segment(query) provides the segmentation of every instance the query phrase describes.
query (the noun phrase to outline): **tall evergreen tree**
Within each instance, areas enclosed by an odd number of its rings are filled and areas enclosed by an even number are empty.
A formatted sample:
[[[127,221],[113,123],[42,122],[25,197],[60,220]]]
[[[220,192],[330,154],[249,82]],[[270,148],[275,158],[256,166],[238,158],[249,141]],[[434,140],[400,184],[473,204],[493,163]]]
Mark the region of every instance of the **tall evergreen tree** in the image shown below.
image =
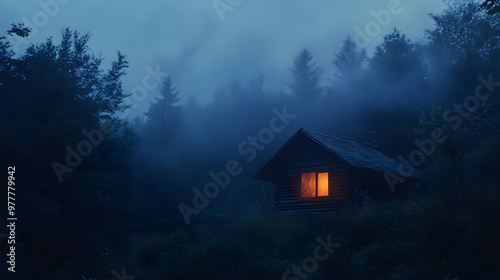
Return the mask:
[[[313,57],[310,51],[304,48],[299,55],[294,59],[294,64],[292,68],[289,68],[292,73],[293,81],[290,85],[293,95],[298,98],[303,100],[314,99],[321,95],[322,91],[319,85],[319,77],[321,72],[314,61],[313,63]]]
[[[365,49],[360,49],[354,41],[349,36],[343,41],[340,51],[334,53],[334,58],[332,62],[335,72],[335,77],[328,89],[328,96],[337,96],[340,94],[344,94],[348,91],[352,90],[353,85],[356,85],[362,72],[364,63],[366,62],[367,58]]]
[[[363,64],[367,59],[365,50],[358,48],[357,44],[348,36],[343,42],[341,48],[339,52],[334,53],[335,57],[332,62],[332,64],[335,68],[336,72],[336,78],[341,79],[344,77],[362,70]]]
[[[177,129],[181,128],[183,124],[183,117],[182,106],[178,104],[180,100],[179,93],[174,85],[173,79],[169,76],[163,81],[160,91],[161,97],[156,98],[156,102],[151,104],[149,111],[145,114],[147,118],[147,124],[154,139],[158,141],[167,141],[172,139]]]

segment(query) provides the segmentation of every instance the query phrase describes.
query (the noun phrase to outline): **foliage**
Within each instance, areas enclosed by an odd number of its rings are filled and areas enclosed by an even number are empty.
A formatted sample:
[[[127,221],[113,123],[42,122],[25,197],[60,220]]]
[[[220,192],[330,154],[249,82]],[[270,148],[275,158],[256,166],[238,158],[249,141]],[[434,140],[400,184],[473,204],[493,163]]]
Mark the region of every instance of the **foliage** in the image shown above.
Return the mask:
[[[384,42],[376,48],[375,53],[369,64],[373,70],[379,72],[394,76],[395,75],[402,77],[410,75],[419,70],[419,59],[415,51],[415,47],[405,35],[395,28],[392,33],[384,36]]]
[[[292,73],[293,81],[290,85],[293,95],[300,99],[305,100],[311,100],[316,98],[320,96],[321,90],[318,84],[319,80],[320,73],[319,67],[315,66],[316,62],[313,62],[313,57],[310,51],[304,48],[300,53],[294,60],[293,67],[289,69]]]
[[[486,9],[487,10],[489,15],[493,15],[499,13],[500,11],[500,4],[498,0],[485,0],[481,5],[481,7]]]
[[[161,86],[160,91],[161,97],[156,99],[155,103],[151,104],[149,111],[145,114],[147,118],[146,122],[151,134],[151,138],[155,138],[158,141],[163,141],[170,140],[176,132],[182,125],[182,121],[183,115],[181,106],[177,104],[180,102],[179,93],[173,85],[174,81],[170,76],[166,77]]]
[[[498,34],[498,25],[494,23],[495,19],[487,16],[485,12],[478,3],[468,0],[448,2],[448,7],[443,14],[438,15],[432,14],[431,17],[435,22],[436,28],[427,32],[428,37],[431,42],[431,46],[435,52],[442,54],[445,61],[452,64],[459,62],[460,60],[467,59],[471,61],[475,59],[487,59],[492,50],[499,47],[499,43],[495,36]]]
[[[348,36],[343,42],[340,50],[338,53],[334,53],[335,57],[332,62],[332,64],[338,72],[336,73],[337,78],[354,74],[358,72],[362,69],[364,63],[367,58],[366,55],[366,51],[363,49],[359,49],[356,43]]]
[[[335,78],[328,89],[328,95],[334,97],[347,93],[352,90],[353,86],[358,83],[363,75],[364,65],[367,60],[366,51],[363,49],[359,49],[356,43],[348,36],[343,42],[341,48],[338,53],[335,51],[333,61],[331,62],[334,67],[335,73]]]
[[[23,174],[20,179],[20,238],[21,276],[27,279],[111,278],[110,271],[124,267],[139,279],[279,279],[284,272],[313,254],[319,237],[331,236],[331,240],[342,245],[309,276],[318,279],[443,279],[460,275],[463,279],[496,279],[500,270],[497,262],[499,222],[499,161],[500,123],[499,98],[492,94],[455,128],[442,116],[476,91],[478,74],[484,77],[498,70],[500,58],[498,17],[490,16],[474,1],[449,2],[444,13],[431,15],[436,27],[427,31],[427,41],[416,44],[397,29],[386,35],[371,58],[348,37],[334,54],[333,64],[337,72],[328,96],[322,95],[321,72],[310,51],[305,49],[293,60],[291,88],[293,95],[269,92],[262,75],[241,83],[236,79],[217,91],[211,104],[200,104],[193,98],[181,107],[181,95],[170,76],[163,82],[159,96],[144,117],[139,116],[129,124],[115,115],[126,108],[121,81],[128,66],[125,56],[119,53],[109,69],[102,69],[104,58],[94,55],[89,46],[90,35],[64,29],[59,45],[50,38],[43,43],[31,46],[24,54],[14,54],[5,36],[0,39],[0,129],[3,136],[2,159],[16,159]],[[270,186],[250,180],[254,173],[301,126],[359,142],[367,131],[378,130],[382,150],[395,154],[406,154],[415,149],[414,140],[431,138],[434,129],[441,128],[447,137],[426,159],[426,179],[413,188],[409,200],[382,202],[360,193],[364,205],[329,213],[290,215],[271,211]],[[242,169],[241,175],[231,177],[229,185],[187,227],[178,211],[179,202],[192,202],[194,187],[201,189],[212,179],[208,173],[224,169],[229,160],[237,160]],[[67,146],[74,148],[85,138],[81,131],[97,129],[107,121],[115,127],[71,172],[65,172],[60,184],[50,164],[55,161],[66,164]],[[251,160],[237,148],[262,133],[286,106],[288,113],[299,116],[273,135],[273,140],[255,148],[255,158]],[[27,36],[30,30],[21,25],[12,25],[6,36]],[[210,212],[227,214],[222,218],[211,220]],[[497,1],[485,1],[486,8],[494,8]]]
[[[19,231],[26,242],[22,255],[28,256],[24,265],[29,277],[45,278],[64,263],[73,260],[71,264],[75,269],[85,266],[79,258],[91,258],[96,245],[90,238],[98,228],[104,228],[108,222],[106,215],[98,216],[110,199],[119,199],[118,193],[131,179],[129,173],[131,167],[127,162],[134,152],[135,134],[113,115],[124,109],[123,101],[128,95],[123,93],[121,80],[128,65],[124,55],[118,52],[116,61],[111,63],[111,68],[106,70],[101,67],[103,59],[94,55],[87,46],[91,35],[63,29],[61,43],[56,45],[50,37],[44,43],[30,46],[23,55],[15,57],[4,37],[1,38],[2,62],[0,69],[0,124],[3,143],[1,150],[2,161],[15,159],[17,168],[24,174],[16,183],[23,186],[17,190],[20,202],[18,215],[27,222],[19,225]],[[115,127],[114,132],[95,138],[93,146],[85,149],[90,153],[70,170],[63,172],[60,183],[51,164],[56,161],[67,166],[68,147],[79,151],[78,145],[86,139],[82,131],[97,131],[107,121]],[[27,36],[29,31],[21,25],[13,25],[8,34],[14,36]]]

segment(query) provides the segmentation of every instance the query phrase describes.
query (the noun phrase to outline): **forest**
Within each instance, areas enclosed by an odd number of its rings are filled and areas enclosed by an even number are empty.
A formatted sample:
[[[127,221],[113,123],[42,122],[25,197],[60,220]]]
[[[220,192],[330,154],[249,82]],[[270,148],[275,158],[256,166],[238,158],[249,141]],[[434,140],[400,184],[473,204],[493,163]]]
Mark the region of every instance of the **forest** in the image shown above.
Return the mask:
[[[500,177],[500,3],[493,1],[446,1],[447,8],[439,14],[428,14],[434,25],[420,40],[412,41],[397,27],[383,35],[383,41],[370,56],[352,36],[347,36],[340,47],[331,46],[331,61],[318,61],[310,49],[304,48],[281,67],[290,79],[284,81],[290,91],[273,92],[266,89],[266,76],[259,73],[249,80],[228,76],[228,82],[213,93],[214,98],[205,104],[194,98],[183,100],[174,75],[159,72],[144,83],[144,87],[158,82],[158,96],[144,114],[130,116],[135,104],[121,82],[131,68],[125,54],[118,51],[112,63],[105,67],[99,50],[90,49],[91,34],[69,27],[61,31],[61,41],[47,38],[44,43],[33,44],[21,53],[14,53],[8,37],[28,37],[32,29],[14,22],[0,39],[0,123],[2,168],[15,167],[15,173],[3,173],[15,187],[15,226],[15,273],[9,272],[11,245],[7,238],[10,228],[0,229],[1,279],[385,279],[500,279]],[[424,142],[436,138],[436,128],[443,132],[426,152],[419,168],[426,178],[411,186],[407,199],[377,199],[361,193],[362,201],[334,212],[293,214],[279,212],[273,207],[274,185],[253,179],[254,174],[302,127],[344,139],[362,142],[372,130],[377,133],[381,150],[395,158],[406,158]],[[2,203],[1,221],[10,221],[7,204]],[[266,139],[262,131],[271,126],[280,127]],[[327,78],[321,65],[327,65],[336,74]],[[211,183],[222,187],[208,192],[203,188]],[[386,187],[401,187],[393,177]],[[329,81],[326,86],[319,83],[323,77]],[[324,44],[329,45],[328,34],[324,34]],[[222,183],[221,174],[229,174]]]

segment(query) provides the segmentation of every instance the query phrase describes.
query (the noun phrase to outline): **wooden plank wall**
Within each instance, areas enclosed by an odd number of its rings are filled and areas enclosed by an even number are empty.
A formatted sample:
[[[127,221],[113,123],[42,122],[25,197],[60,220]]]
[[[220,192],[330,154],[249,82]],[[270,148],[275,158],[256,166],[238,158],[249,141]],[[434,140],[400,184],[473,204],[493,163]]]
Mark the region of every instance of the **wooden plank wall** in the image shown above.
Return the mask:
[[[282,171],[278,176],[275,200],[275,205],[277,209],[281,211],[298,212],[319,212],[337,209],[345,204],[348,200],[350,191],[351,181],[349,174],[351,170],[350,166],[343,161],[335,157],[330,153],[326,151],[317,144],[309,142],[310,143],[303,143],[296,153],[292,155],[283,162]],[[300,178],[302,172],[325,172],[329,172],[329,197],[304,200],[300,198]]]

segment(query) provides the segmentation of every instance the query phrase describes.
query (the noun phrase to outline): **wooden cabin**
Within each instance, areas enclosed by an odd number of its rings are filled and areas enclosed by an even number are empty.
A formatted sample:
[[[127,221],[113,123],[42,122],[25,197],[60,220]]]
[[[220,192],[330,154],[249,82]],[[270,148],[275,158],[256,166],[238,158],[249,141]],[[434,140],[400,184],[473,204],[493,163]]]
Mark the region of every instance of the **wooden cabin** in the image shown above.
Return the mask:
[[[276,184],[275,199],[274,203],[276,208],[281,211],[287,211],[302,212],[307,211],[314,212],[335,210],[343,206],[355,203],[363,193],[373,198],[390,199],[399,196],[404,196],[406,188],[401,186],[413,184],[415,178],[404,178],[404,182],[393,192],[386,180],[385,173],[398,174],[399,162],[368,144],[361,144],[329,136],[301,128],[256,174],[254,178]]]

